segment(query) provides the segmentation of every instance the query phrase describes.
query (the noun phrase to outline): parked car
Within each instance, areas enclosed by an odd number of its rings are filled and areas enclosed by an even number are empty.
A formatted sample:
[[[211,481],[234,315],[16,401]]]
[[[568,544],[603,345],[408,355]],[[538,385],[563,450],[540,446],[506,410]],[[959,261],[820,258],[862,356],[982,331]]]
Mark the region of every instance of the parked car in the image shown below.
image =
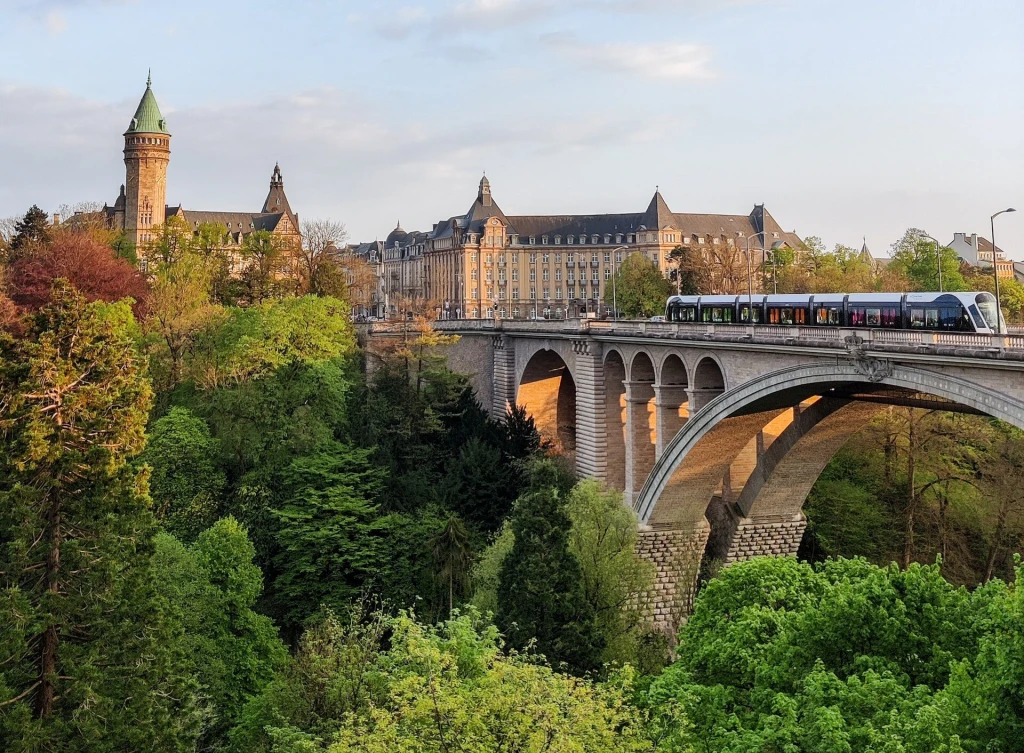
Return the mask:
[[[656,315],[649,318],[649,322],[665,322],[667,318],[663,315]]]

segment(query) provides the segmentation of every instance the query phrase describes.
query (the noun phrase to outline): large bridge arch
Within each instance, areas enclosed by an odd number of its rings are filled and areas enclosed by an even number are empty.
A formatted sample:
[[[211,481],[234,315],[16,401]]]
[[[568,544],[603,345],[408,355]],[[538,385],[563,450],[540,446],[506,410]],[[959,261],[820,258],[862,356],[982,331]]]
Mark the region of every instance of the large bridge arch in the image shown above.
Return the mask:
[[[564,357],[554,350],[541,348],[533,352],[523,367],[517,380],[516,403],[524,406],[528,414],[532,416],[542,437],[553,443],[564,452],[571,454],[576,450],[576,382]]]
[[[727,390],[690,418],[661,455],[634,503],[641,523],[641,551],[658,564],[659,598],[655,607],[656,623],[671,634],[689,611],[702,558],[707,554],[728,563],[762,554],[795,554],[805,526],[802,509],[808,491],[836,451],[879,410],[879,403],[855,400],[857,394],[894,388],[908,395],[925,393],[1024,428],[1024,401],[961,378],[904,365],[875,363],[872,367],[853,362],[811,364],[781,369]],[[784,418],[787,411],[792,414],[787,426],[762,453],[735,501],[715,495],[738,453],[758,438],[765,427]]]
[[[749,441],[772,418],[814,396],[842,397],[854,388],[876,390],[882,387],[897,388],[913,394],[925,393],[970,408],[1024,429],[1024,402],[971,381],[901,364],[885,364],[884,374],[851,361],[802,365],[771,372],[726,391],[695,413],[667,447],[650,474],[636,501],[636,508],[642,524],[660,527],[693,524],[703,518],[705,509],[692,493],[686,494],[687,479],[715,473],[732,451],[727,442]]]

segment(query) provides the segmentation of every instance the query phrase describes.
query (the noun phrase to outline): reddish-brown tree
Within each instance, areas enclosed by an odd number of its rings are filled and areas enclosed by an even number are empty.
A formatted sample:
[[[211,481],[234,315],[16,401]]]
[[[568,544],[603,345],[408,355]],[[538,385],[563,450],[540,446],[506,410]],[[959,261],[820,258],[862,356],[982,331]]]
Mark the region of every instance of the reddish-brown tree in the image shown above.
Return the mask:
[[[136,300],[133,309],[137,317],[144,313],[148,296],[148,285],[143,275],[127,261],[117,258],[109,246],[87,233],[64,232],[59,234],[47,243],[13,264],[7,282],[8,296],[25,312],[35,311],[49,303],[54,280],[64,278],[90,302],[97,300],[112,302],[128,297]]]

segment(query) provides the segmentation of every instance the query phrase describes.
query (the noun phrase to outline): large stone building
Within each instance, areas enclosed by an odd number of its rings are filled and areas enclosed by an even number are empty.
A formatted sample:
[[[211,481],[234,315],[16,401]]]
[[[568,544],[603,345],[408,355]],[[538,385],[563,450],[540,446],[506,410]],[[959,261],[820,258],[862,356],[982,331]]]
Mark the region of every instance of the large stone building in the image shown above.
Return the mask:
[[[748,236],[753,264],[760,265],[778,246],[799,247],[800,239],[793,233],[784,231],[762,205],[756,205],[749,215],[690,214],[673,212],[658,190],[644,213],[577,215],[506,215],[494,200],[489,180],[484,176],[469,211],[436,223],[429,232],[407,233],[399,227],[389,235],[383,246],[382,292],[388,317],[397,314],[394,295],[422,297],[436,307],[439,318],[552,318],[575,317],[603,311],[603,296],[614,270],[628,254],[639,253],[653,260],[664,273],[671,270],[670,252],[678,246],[689,247],[702,254],[717,251],[740,254],[746,250]]]
[[[125,134],[124,160],[126,167],[126,179],[113,206],[104,206],[103,211],[110,226],[125,231],[129,240],[141,249],[158,239],[160,226],[171,216],[179,217],[196,232],[202,224],[210,224],[223,228],[225,249],[240,246],[247,235],[258,230],[265,230],[287,242],[296,242],[300,239],[298,215],[293,212],[285,194],[280,168],[275,165],[270,182],[270,190],[260,212],[235,212],[186,210],[180,205],[168,206],[166,201],[167,171],[169,164],[171,135],[151,87],[151,79],[147,79],[146,89]]]

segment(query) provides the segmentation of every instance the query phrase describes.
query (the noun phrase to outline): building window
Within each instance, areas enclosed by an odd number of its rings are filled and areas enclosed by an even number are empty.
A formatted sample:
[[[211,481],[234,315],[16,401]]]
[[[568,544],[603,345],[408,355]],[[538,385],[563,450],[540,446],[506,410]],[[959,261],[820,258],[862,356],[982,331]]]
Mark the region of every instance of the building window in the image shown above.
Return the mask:
[[[471,279],[474,281],[478,280],[478,270],[474,268],[471,272]]]
[[[615,242],[617,243],[621,243],[622,241],[622,237],[624,237],[620,234],[616,234],[615,238]]]
[[[634,241],[634,235],[632,234],[630,234],[626,237],[628,238],[627,242],[629,243],[633,243]]]
[[[518,306],[517,306],[513,308],[513,318],[519,318],[520,316],[520,310]]]
[[[512,264],[514,265],[518,265],[519,263],[519,254],[513,254],[512,257]]]
[[[514,281],[518,281],[519,277],[519,272],[518,268],[513,268],[512,271],[512,280]]]
[[[532,252],[529,256],[529,262],[534,265],[537,261],[537,254]]]
[[[555,280],[560,282],[562,278],[562,270],[559,268],[555,270]]]
[[[544,264],[548,264],[550,261],[550,254],[546,253],[543,256],[542,260]]]
[[[478,288],[472,288],[471,295],[471,297],[476,298],[478,297]]]
[[[543,293],[543,299],[545,300],[549,300],[550,298],[550,292],[548,288],[544,288]]]
[[[561,241],[561,236],[559,235],[555,235],[554,238],[554,242],[556,245],[560,245]]]
[[[574,280],[574,270],[570,269],[567,274],[567,281],[569,282],[573,282]]]
[[[594,234],[596,235],[592,235],[591,239],[591,243],[593,244],[597,244],[599,239],[598,235]],[[607,243],[608,242],[608,238],[606,235],[605,237],[605,242]]]
[[[519,297],[519,289],[517,288],[513,288],[511,294],[512,299],[518,299]]]
[[[487,282],[492,282],[493,280],[493,274],[491,269],[487,269],[489,270],[486,270],[486,278]]]
[[[535,236],[530,236],[529,239],[529,243],[530,245],[534,245],[536,244],[536,240]]]
[[[547,245],[548,243],[548,236],[544,235],[546,236],[542,236],[542,245]]]
[[[596,284],[599,280],[599,273],[597,269],[594,269],[592,273],[592,281]]]
[[[555,294],[556,299],[561,300],[562,298],[562,288],[558,287],[560,288],[556,288],[556,296]]]
[[[568,246],[573,244],[574,236],[570,234],[570,235],[567,236],[567,242]],[[556,238],[556,243],[557,241],[557,236]]]
[[[591,261],[595,263],[599,261],[599,256],[597,253],[593,253],[591,257]]]
[[[701,245],[705,244],[705,239],[703,236],[698,239],[698,244]]]
[[[549,269],[544,267],[543,272],[543,278],[544,282],[549,280]]]
[[[605,281],[609,280],[611,276],[611,271],[610,266],[609,268],[605,268],[604,273],[604,277]]]
[[[530,298],[535,300],[537,296],[536,295],[536,288],[531,286],[530,291]]]
[[[609,243],[611,242],[610,238],[612,237],[608,234],[605,234],[604,237],[604,243]]]
[[[610,254],[609,252],[605,252],[603,256],[604,263],[608,264],[609,262],[610,264]]]
[[[571,286],[567,288],[567,295],[569,299],[574,299],[575,297],[575,288]]]
[[[476,253],[472,253],[471,256],[471,261],[475,263],[478,259],[477,260],[477,255]]]
[[[570,252],[567,256],[567,260],[570,264],[574,263],[575,259],[575,254]]]
[[[530,281],[532,282],[536,281],[536,269],[530,269]]]

